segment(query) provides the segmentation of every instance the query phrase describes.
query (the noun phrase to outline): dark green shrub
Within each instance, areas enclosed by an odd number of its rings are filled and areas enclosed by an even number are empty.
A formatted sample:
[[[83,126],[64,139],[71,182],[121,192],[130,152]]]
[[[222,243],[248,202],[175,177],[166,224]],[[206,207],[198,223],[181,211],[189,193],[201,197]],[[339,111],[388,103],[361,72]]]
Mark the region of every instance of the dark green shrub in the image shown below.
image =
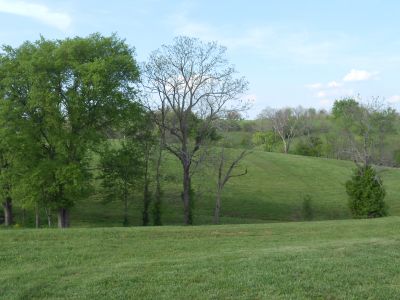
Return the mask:
[[[295,154],[301,155],[308,156],[320,157],[322,153],[322,148],[323,144],[322,140],[318,137],[312,136],[310,137],[309,137],[305,140],[301,140],[297,145],[295,149]]]
[[[384,202],[385,192],[381,178],[376,173],[373,167],[369,166],[364,166],[360,167],[357,167],[351,179],[346,182],[346,190],[349,197],[349,207],[354,218],[370,218],[381,217],[387,215],[386,206]]]

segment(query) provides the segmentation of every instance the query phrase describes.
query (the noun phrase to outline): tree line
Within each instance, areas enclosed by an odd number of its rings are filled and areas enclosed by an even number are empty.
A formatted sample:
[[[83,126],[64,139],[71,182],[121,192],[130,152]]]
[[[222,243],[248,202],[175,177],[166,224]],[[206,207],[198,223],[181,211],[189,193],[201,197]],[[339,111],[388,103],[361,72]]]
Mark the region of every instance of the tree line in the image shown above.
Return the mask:
[[[277,109],[269,108],[262,110],[255,120],[245,120],[239,115],[232,116],[228,119],[221,120],[224,130],[242,132],[242,140],[229,144],[229,141],[222,141],[226,147],[243,147],[275,152],[357,161],[362,160],[367,160],[376,165],[395,167],[400,166],[400,144],[397,140],[397,136],[400,125],[400,119],[397,111],[385,103],[383,99],[375,98],[365,101],[358,97],[354,98],[336,99],[330,112],[323,110],[318,111],[314,108],[290,107]]]

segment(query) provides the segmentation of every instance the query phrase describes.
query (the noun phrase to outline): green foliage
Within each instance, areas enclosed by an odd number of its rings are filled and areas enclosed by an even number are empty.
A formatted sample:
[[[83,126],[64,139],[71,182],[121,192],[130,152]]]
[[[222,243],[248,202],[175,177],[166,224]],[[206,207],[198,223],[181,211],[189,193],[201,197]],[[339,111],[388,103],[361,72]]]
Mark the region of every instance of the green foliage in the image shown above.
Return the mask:
[[[264,132],[256,132],[253,134],[252,141],[254,145],[263,145],[265,150],[265,151],[272,152],[276,145],[280,143],[280,140],[274,132],[275,131],[268,131]]]
[[[304,220],[308,221],[312,221],[314,217],[314,211],[312,205],[312,197],[308,194],[303,197],[302,210],[302,215]]]
[[[365,104],[360,104],[353,99],[344,99],[335,102],[332,112],[334,121],[342,131],[343,135],[347,139],[346,144],[341,147],[341,152],[346,153],[350,153],[350,157],[343,157],[345,160],[350,158],[366,165],[373,163],[378,164],[388,163],[385,154],[385,149],[387,145],[389,136],[395,134],[396,130],[395,123],[397,119],[397,114],[395,110],[387,107],[377,99],[373,99],[369,102]]]
[[[332,108],[332,114],[335,119],[345,118],[345,117],[357,112],[360,108],[360,107],[359,103],[355,100],[351,98],[343,98],[345,99],[337,100],[335,101]]]
[[[107,144],[101,152],[100,166],[102,183],[104,190],[103,198],[104,196],[106,201],[122,200],[124,204],[124,219],[123,223],[126,227],[128,224],[128,208],[133,199],[134,193],[141,187],[144,173],[143,149],[138,144],[133,142],[130,140],[122,140],[117,149],[112,149]],[[150,195],[143,195],[146,197]]]
[[[311,136],[304,139],[300,140],[296,146],[295,149],[295,154],[307,156],[311,156],[318,157],[322,155],[323,148],[323,144],[322,139],[316,136]]]
[[[254,132],[256,127],[256,121],[250,120],[242,120],[240,123],[242,131],[252,133],[250,132]]]
[[[104,37],[99,34],[94,34],[86,38],[79,37],[53,41],[42,38],[34,43],[27,42],[17,48],[5,47],[1,57],[0,78],[1,96],[8,101],[1,101],[0,125],[5,128],[2,132],[2,136],[17,153],[20,168],[17,173],[21,174],[14,184],[17,197],[26,204],[40,202],[44,205],[59,208],[70,208],[80,199],[87,198],[90,181],[90,173],[88,172],[89,150],[95,148],[105,137],[105,130],[117,127],[124,122],[125,113],[133,106],[138,106],[131,100],[135,99],[136,91],[134,84],[139,78],[138,68],[133,57],[133,50],[122,40],[116,36]]]
[[[251,148],[252,146],[252,141],[250,136],[246,135],[244,135],[241,141],[240,145],[244,148]]]
[[[142,179],[144,164],[142,156],[143,154],[142,149],[136,144],[130,141],[125,141],[120,142],[116,149],[112,149],[109,145],[105,145],[103,150],[101,152],[100,164],[101,172],[100,179],[102,179],[102,184],[106,191],[105,198],[109,200],[122,200],[125,194],[131,194],[135,188],[137,189]]]
[[[384,200],[386,193],[381,180],[372,166],[363,166],[361,167],[357,167],[351,179],[346,182],[346,190],[349,197],[349,206],[352,213],[353,217],[360,218],[382,217],[388,214]]]

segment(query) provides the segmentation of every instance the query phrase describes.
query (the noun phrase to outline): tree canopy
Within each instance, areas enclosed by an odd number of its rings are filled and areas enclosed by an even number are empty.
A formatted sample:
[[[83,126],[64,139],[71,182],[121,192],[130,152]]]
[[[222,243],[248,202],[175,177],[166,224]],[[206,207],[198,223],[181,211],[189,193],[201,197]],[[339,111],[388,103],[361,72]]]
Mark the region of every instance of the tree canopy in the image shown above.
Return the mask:
[[[87,195],[89,180],[87,153],[105,138],[105,130],[124,121],[125,110],[135,104],[135,96],[137,91],[135,85],[139,78],[139,72],[134,56],[134,51],[122,40],[115,35],[108,37],[94,34],[86,38],[79,37],[62,40],[47,40],[43,38],[33,43],[27,42],[17,48],[4,47],[0,67],[0,84],[2,92],[1,110],[2,114],[1,125],[5,127],[3,138],[7,139],[14,149],[19,149],[21,158],[29,158],[29,169],[18,182],[34,201],[41,201],[59,211],[59,225],[63,227],[68,226],[68,210],[78,200]],[[21,141],[20,137],[30,137]]]

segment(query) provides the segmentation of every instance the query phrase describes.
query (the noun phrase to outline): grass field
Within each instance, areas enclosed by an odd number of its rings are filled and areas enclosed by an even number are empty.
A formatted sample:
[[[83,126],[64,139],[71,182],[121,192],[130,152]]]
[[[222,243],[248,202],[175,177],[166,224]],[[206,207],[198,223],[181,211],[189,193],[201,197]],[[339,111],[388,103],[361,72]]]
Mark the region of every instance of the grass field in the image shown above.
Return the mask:
[[[400,217],[387,217],[382,219],[235,225],[184,227],[179,226],[120,228],[73,228],[66,230],[48,229],[0,230],[0,299],[52,298],[81,299],[397,299],[400,294]]]
[[[242,166],[248,168],[248,175],[238,178],[233,178],[226,186],[223,192],[222,203],[222,223],[253,223],[283,221],[298,221],[303,219],[302,212],[303,197],[308,194],[312,197],[312,206],[316,220],[341,219],[350,218],[344,184],[350,177],[354,166],[353,162],[319,158],[255,151],[243,161]],[[78,203],[72,212],[72,226],[98,227],[103,226],[122,226],[122,202],[104,204],[100,194],[88,200]],[[183,224],[183,209],[180,194],[181,189],[180,168],[176,161],[173,157],[167,157],[164,166],[164,173],[169,175],[164,185],[164,214],[163,219],[165,224]],[[196,193],[194,214],[195,224],[212,224],[216,184],[215,173],[202,174],[198,173],[193,180]],[[400,170],[392,168],[378,169],[387,191],[386,201],[389,207],[389,215],[400,215]],[[131,225],[140,225],[142,208],[141,195],[138,195],[130,209]],[[238,153],[238,149],[230,149],[231,153]]]

